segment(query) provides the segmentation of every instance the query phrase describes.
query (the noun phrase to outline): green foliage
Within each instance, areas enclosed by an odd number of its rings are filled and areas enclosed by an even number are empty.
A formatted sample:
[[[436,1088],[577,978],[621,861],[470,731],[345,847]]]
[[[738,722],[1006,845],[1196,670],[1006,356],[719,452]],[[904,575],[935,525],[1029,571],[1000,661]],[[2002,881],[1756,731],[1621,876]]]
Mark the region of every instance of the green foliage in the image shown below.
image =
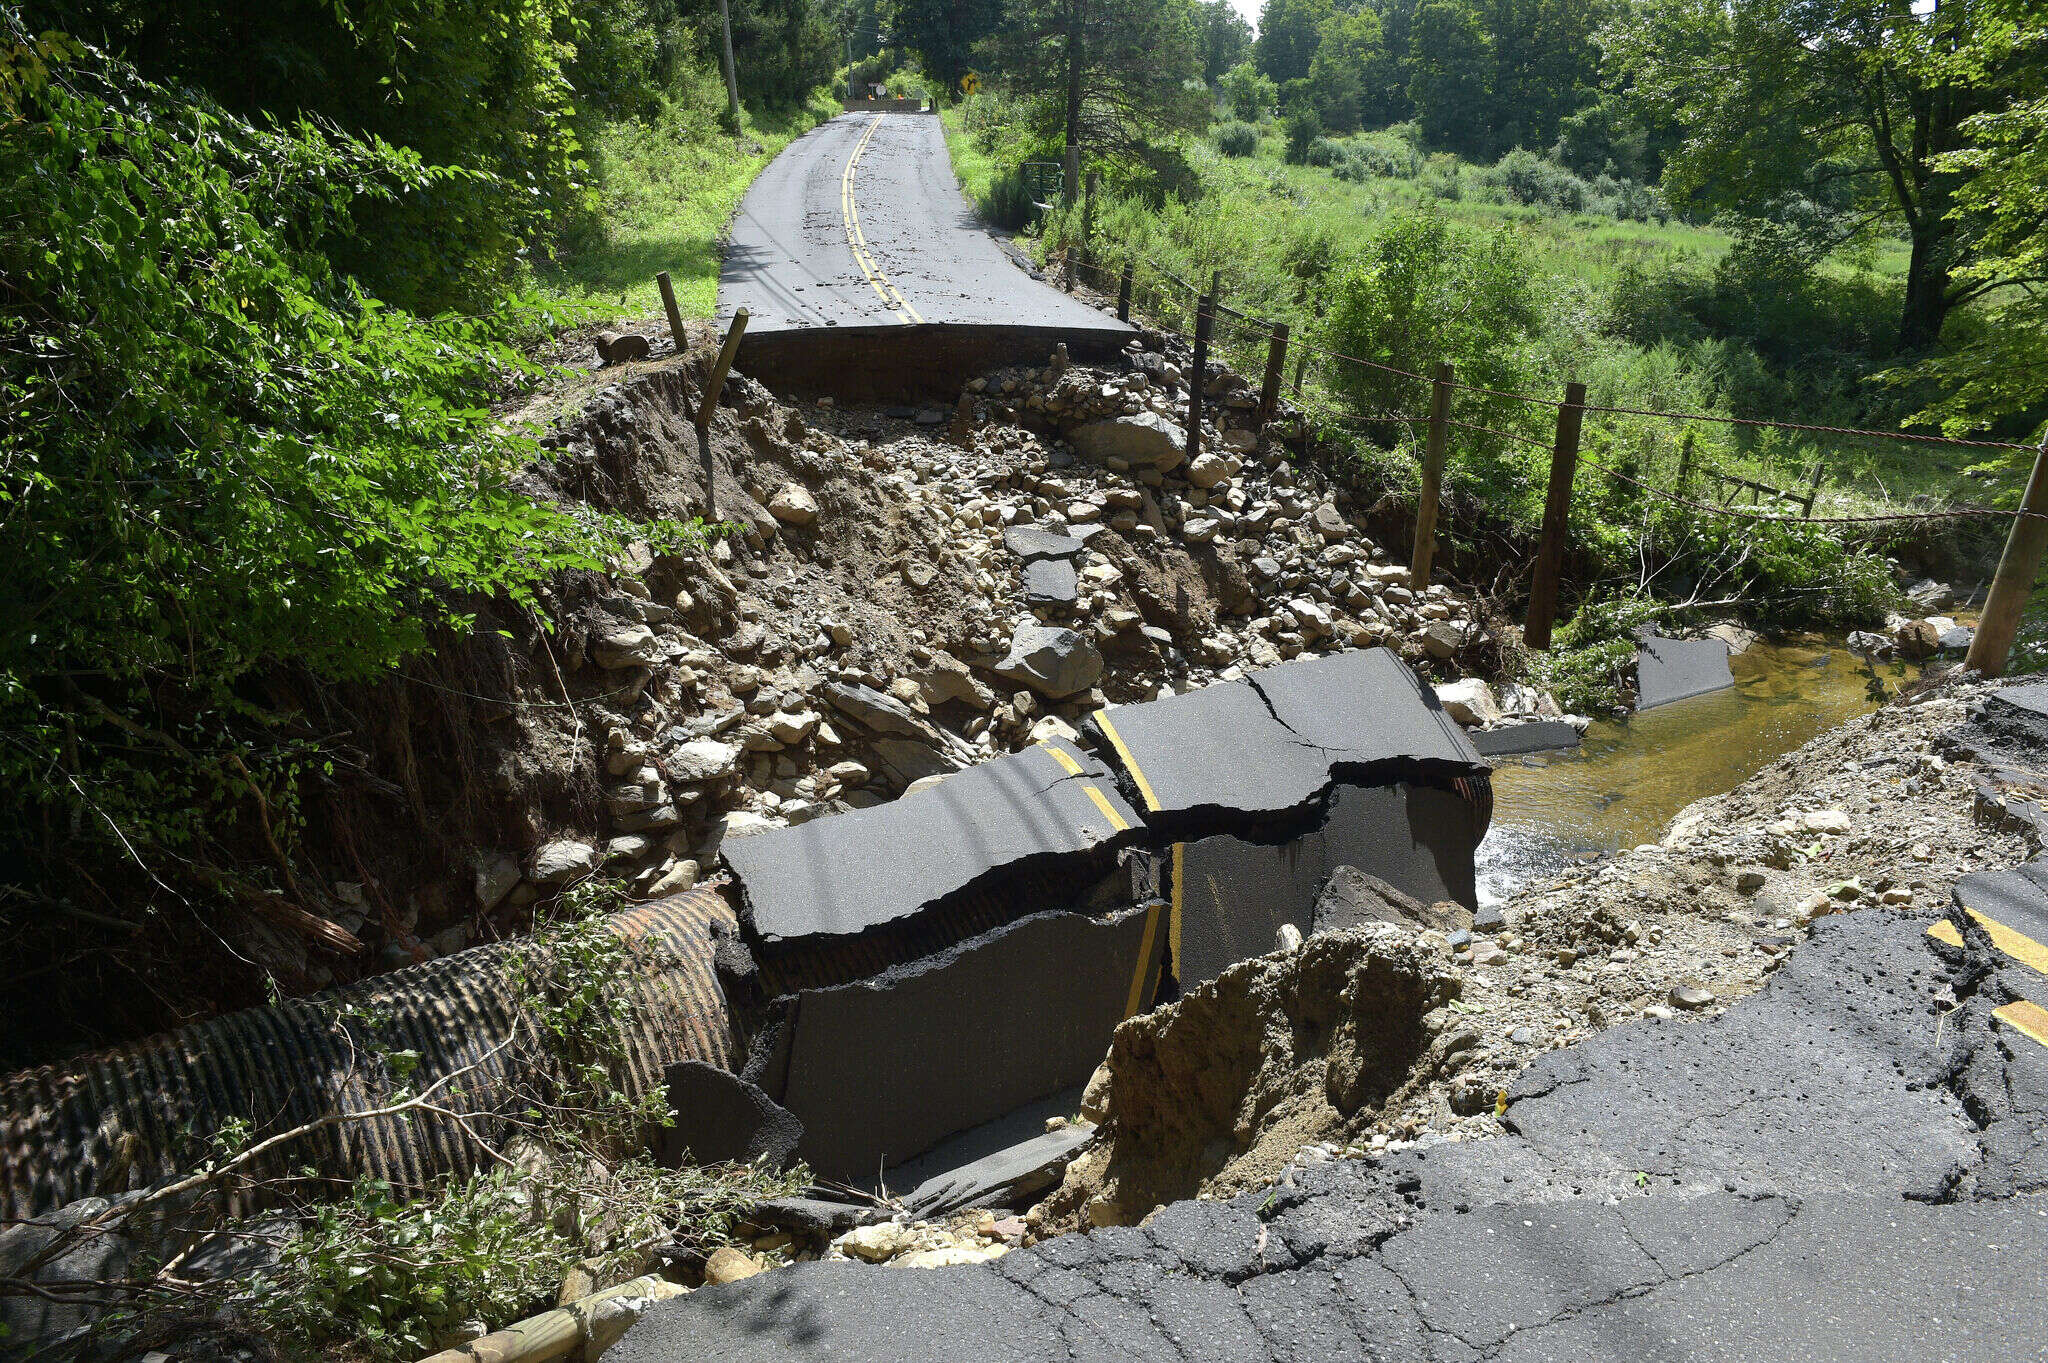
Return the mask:
[[[1258,149],[1259,138],[1258,129],[1251,123],[1236,121],[1219,125],[1213,136],[1218,149],[1224,156],[1245,157],[1253,155]]]
[[[1202,80],[1213,88],[1232,70],[1247,62],[1252,49],[1252,29],[1229,0],[1196,0],[1199,40],[1202,56]]]
[[[1321,119],[1312,106],[1304,104],[1289,113],[1285,122],[1285,160],[1290,164],[1307,164],[1311,149],[1322,136]]]
[[[1263,74],[1251,62],[1241,62],[1223,75],[1221,84],[1226,103],[1236,118],[1256,124],[1268,117],[1278,100],[1278,87],[1271,79]]]
[[[1255,49],[1258,69],[1277,84],[1307,77],[1320,36],[1320,26],[1334,11],[1332,0],[1266,0],[1261,17]]]
[[[1155,177],[1172,166],[1166,161],[1178,136],[1205,130],[1214,104],[1203,81],[1198,9],[1187,0],[1095,0],[1078,8],[1065,0],[1017,0],[1009,7],[1008,22],[989,39],[987,51],[1033,140],[1063,148],[1067,143],[1069,74],[1078,75],[1081,98],[1072,134],[1088,162],[1127,177]],[[1078,52],[1078,72],[1070,71],[1070,59]]]
[[[623,906],[614,887],[586,886],[565,895],[558,926],[517,946],[511,969],[524,1069],[550,1076],[545,1088],[528,1094],[526,1145],[472,1176],[449,1179],[423,1196],[406,1199],[378,1180],[359,1180],[341,1200],[318,1205],[273,1277],[256,1285],[244,1305],[290,1341],[306,1348],[353,1347],[377,1359],[417,1358],[445,1346],[458,1325],[474,1319],[500,1327],[546,1306],[568,1266],[589,1257],[613,1277],[639,1270],[638,1251],[653,1243],[678,1243],[706,1251],[731,1241],[741,1215],[761,1200],[798,1191],[809,1179],[800,1167],[786,1175],[751,1166],[721,1165],[661,1169],[640,1155],[650,1124],[670,1121],[662,1092],[631,1102],[623,1092],[626,1029],[633,1021],[625,980],[649,961],[604,923],[605,914]]]
[[[531,445],[493,428],[482,400],[533,374],[510,341],[547,319],[530,305],[508,304],[491,318],[424,320],[383,305],[333,274],[316,249],[362,205],[469,183],[470,172],[429,167],[408,151],[312,126],[255,124],[140,79],[123,65],[89,54],[49,65],[47,81],[12,83],[20,119],[0,142],[0,277],[0,407],[1,549],[13,583],[0,625],[0,751],[13,865],[111,857],[124,864],[176,853],[189,867],[253,809],[289,827],[299,782],[326,759],[311,743],[282,739],[251,687],[266,670],[290,664],[326,681],[372,678],[426,643],[431,629],[463,627],[462,595],[499,595],[524,605],[539,582],[566,568],[600,568],[626,528],[531,500],[510,485]],[[6,36],[23,41],[17,17],[0,10]]]

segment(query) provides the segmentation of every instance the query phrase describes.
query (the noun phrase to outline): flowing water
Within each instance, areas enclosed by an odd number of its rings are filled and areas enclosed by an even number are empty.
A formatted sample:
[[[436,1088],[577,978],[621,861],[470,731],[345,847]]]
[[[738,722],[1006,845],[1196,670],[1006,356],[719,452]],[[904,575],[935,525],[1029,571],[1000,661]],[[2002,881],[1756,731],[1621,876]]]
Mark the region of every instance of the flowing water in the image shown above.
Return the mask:
[[[1658,840],[1670,819],[1695,800],[1730,790],[1785,753],[1874,707],[1921,674],[1918,664],[1868,661],[1835,644],[1816,640],[1758,645],[1731,660],[1735,689],[1674,703],[1619,721],[1595,721],[1579,749],[1502,760],[1494,775],[1495,809],[1491,831],[1477,852],[1480,902],[1499,902],[1531,883],[1551,879],[1571,863]]]

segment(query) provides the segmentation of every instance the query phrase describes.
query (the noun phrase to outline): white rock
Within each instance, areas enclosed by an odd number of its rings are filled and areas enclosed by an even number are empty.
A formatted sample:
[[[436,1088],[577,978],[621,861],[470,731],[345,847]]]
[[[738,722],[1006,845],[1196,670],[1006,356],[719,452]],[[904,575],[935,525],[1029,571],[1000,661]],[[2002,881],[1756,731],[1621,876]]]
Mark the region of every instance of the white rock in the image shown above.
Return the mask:
[[[1229,478],[1228,464],[1224,458],[1214,453],[1204,452],[1187,466],[1185,474],[1190,484],[1199,489],[1211,489]]]
[[[741,749],[735,745],[710,738],[697,738],[681,745],[667,755],[666,765],[677,781],[689,783],[703,783],[728,778],[737,772]]]
[[[591,657],[601,667],[613,670],[650,665],[661,660],[662,652],[659,642],[651,629],[643,624],[621,624],[611,625],[591,640]]]
[[[904,1250],[908,1238],[904,1228],[891,1222],[856,1227],[837,1238],[832,1245],[847,1255],[875,1263],[885,1262]]]
[[[598,868],[601,859],[598,850],[590,844],[570,839],[560,839],[543,844],[533,854],[528,867],[528,877],[538,885],[553,887],[593,874]]]
[[[1447,713],[1462,725],[1477,726],[1497,721],[1502,716],[1491,689],[1482,679],[1466,678],[1451,682],[1438,684],[1435,688],[1438,699]]]

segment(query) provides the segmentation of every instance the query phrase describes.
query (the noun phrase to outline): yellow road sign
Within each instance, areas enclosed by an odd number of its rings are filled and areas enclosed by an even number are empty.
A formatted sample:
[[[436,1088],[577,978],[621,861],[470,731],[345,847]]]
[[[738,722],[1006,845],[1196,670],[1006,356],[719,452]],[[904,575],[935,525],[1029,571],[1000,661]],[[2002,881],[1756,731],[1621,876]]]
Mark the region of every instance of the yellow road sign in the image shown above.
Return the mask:
[[[977,92],[980,84],[980,76],[976,73],[971,71],[962,76],[960,84],[963,94],[971,96]]]

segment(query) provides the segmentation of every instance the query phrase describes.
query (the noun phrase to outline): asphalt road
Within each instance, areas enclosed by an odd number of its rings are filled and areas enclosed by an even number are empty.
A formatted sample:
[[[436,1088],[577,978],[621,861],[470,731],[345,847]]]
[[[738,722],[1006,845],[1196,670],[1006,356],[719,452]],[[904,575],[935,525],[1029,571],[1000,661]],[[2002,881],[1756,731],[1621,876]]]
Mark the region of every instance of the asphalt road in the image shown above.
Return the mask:
[[[1064,1237],[981,1266],[928,1270],[823,1263],[787,1269],[659,1305],[607,1355],[608,1363],[784,1363],[788,1360],[1288,1360],[1626,1360],[1630,1363],[1778,1360],[2015,1360],[2048,1358],[2048,1049],[2001,1014],[2033,969],[1974,922],[1951,943],[1917,920],[1876,908],[1823,920],[1763,990],[1712,1021],[1642,1020],[1544,1058],[1511,1090],[1507,1136],[1308,1168],[1274,1191],[1166,1208],[1147,1227]]]
[[[749,335],[805,328],[953,323],[1121,332],[1114,319],[1030,277],[980,228],[954,177],[936,115],[853,113],[822,124],[786,148],[752,185],[734,218],[720,284],[721,319],[743,306],[750,311]]]

